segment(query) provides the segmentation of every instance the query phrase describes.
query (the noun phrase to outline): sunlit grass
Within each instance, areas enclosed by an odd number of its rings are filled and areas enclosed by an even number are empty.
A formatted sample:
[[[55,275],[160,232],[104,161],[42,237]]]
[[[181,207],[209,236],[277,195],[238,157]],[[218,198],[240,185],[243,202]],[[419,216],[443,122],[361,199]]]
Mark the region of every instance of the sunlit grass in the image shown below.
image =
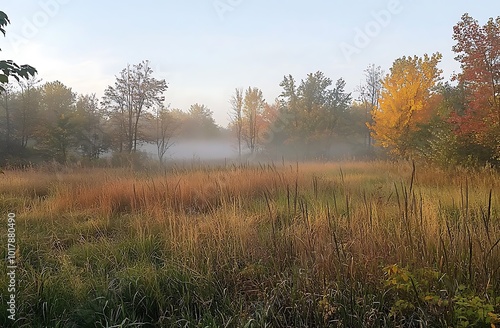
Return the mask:
[[[460,325],[459,310],[470,305],[472,317],[487,326],[499,312],[500,278],[500,174],[490,169],[473,172],[457,170],[442,171],[409,163],[380,162],[292,163],[249,166],[227,165],[219,167],[173,167],[162,171],[134,172],[127,170],[88,169],[69,172],[7,171],[0,183],[0,209],[16,212],[20,253],[19,326],[92,326],[130,325],[148,323],[159,326],[333,326],[409,326],[418,323],[428,326]],[[471,302],[475,296],[492,306],[491,318],[473,317],[482,310]],[[383,269],[395,265],[408,271],[393,269],[389,274]],[[435,281],[427,277],[430,271],[440,273]],[[431,295],[447,306],[431,304]],[[467,300],[454,304],[454,296]],[[10,324],[3,313],[0,322]],[[7,281],[1,278],[0,283],[4,289]]]

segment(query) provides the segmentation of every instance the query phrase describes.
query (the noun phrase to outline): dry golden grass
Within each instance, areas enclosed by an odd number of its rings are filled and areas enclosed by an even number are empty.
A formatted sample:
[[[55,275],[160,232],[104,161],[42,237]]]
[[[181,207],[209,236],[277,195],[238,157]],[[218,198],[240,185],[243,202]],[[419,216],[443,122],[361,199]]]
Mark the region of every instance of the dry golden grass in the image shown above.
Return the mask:
[[[300,283],[319,294],[333,283],[351,284],[357,282],[377,288],[383,279],[382,268],[392,264],[413,268],[431,268],[478,292],[500,294],[500,174],[491,170],[469,172],[456,170],[444,171],[418,166],[414,172],[410,163],[364,162],[310,163],[273,166],[208,168],[137,173],[125,170],[84,170],[65,173],[27,172],[8,171],[0,182],[0,195],[5,198],[27,196],[22,203],[11,204],[28,227],[31,221],[48,220],[53,225],[52,240],[62,251],[76,245],[102,240],[113,244],[116,240],[133,239],[147,243],[152,240],[157,242],[164,256],[208,277],[222,274],[226,284],[232,282],[241,293],[258,294],[264,283],[281,272],[307,270],[308,278]]]
[[[225,256],[230,252],[232,257],[245,254],[259,258],[266,254],[285,259],[291,256],[302,265],[315,265],[322,273],[332,271],[332,262],[343,267],[350,264],[349,273],[364,275],[368,271],[378,271],[381,264],[394,263],[435,266],[456,265],[457,258],[444,258],[447,247],[450,257],[458,252],[456,245],[466,246],[471,243],[465,241],[471,238],[473,253],[484,254],[499,237],[498,218],[499,194],[493,193],[488,215],[488,200],[489,190],[496,190],[500,184],[498,173],[442,172],[418,168],[413,182],[411,165],[381,162],[357,163],[321,163],[243,168],[233,167],[217,170],[212,169],[142,174],[121,170],[84,170],[77,172],[50,174],[35,172],[8,172],[0,184],[0,191],[5,195],[23,194],[43,198],[24,208],[30,217],[61,216],[76,214],[92,216],[94,221],[107,220],[122,215],[134,215],[134,228],[140,235],[162,232],[173,248],[190,255],[206,249]],[[473,261],[476,267],[482,267],[484,258],[477,256]],[[488,256],[499,255],[496,247]],[[488,223],[482,219],[489,215]]]

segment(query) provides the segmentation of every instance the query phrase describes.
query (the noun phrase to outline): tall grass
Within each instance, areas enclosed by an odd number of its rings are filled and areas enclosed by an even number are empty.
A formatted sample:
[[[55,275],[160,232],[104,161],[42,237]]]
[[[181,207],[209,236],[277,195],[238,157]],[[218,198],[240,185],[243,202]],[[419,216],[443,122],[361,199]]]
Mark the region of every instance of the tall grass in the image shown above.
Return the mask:
[[[500,311],[500,174],[492,170],[470,171],[453,170],[445,171],[403,163],[371,162],[325,163],[204,166],[174,167],[158,172],[135,172],[122,170],[98,169],[68,172],[8,171],[0,182],[0,206],[3,212],[15,211],[18,219],[20,265],[18,326],[161,326],[296,327],[301,326],[362,327],[440,327],[473,325],[488,327],[495,323]],[[0,286],[5,291],[7,283],[2,266]],[[11,325],[4,312],[0,317],[3,326]]]

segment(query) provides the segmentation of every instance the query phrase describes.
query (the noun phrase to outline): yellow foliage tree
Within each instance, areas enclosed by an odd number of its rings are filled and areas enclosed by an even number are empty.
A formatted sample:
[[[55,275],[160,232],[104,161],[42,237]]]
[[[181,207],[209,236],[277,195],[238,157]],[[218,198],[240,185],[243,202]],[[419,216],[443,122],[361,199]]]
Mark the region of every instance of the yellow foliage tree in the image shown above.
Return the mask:
[[[382,81],[382,91],[380,95],[378,108],[374,108],[372,112],[374,124],[369,125],[372,135],[379,145],[390,150],[392,154],[405,158],[409,156],[415,143],[414,137],[419,128],[418,123],[424,123],[428,118],[429,107],[432,102],[432,98],[435,94],[433,90],[440,78],[442,71],[436,67],[442,57],[439,52],[429,57],[427,54],[422,58],[416,56],[412,57],[403,57],[395,60],[390,71]]]

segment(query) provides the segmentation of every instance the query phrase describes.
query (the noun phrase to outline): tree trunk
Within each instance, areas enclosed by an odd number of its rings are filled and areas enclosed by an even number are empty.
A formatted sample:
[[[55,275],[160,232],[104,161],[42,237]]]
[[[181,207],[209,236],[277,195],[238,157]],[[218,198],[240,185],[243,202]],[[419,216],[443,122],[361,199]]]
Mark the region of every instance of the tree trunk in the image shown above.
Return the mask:
[[[6,113],[6,142],[5,144],[7,148],[7,151],[10,152],[11,136],[11,129],[10,110],[8,100],[8,91],[5,91],[4,96],[5,103],[4,104],[5,109]]]

